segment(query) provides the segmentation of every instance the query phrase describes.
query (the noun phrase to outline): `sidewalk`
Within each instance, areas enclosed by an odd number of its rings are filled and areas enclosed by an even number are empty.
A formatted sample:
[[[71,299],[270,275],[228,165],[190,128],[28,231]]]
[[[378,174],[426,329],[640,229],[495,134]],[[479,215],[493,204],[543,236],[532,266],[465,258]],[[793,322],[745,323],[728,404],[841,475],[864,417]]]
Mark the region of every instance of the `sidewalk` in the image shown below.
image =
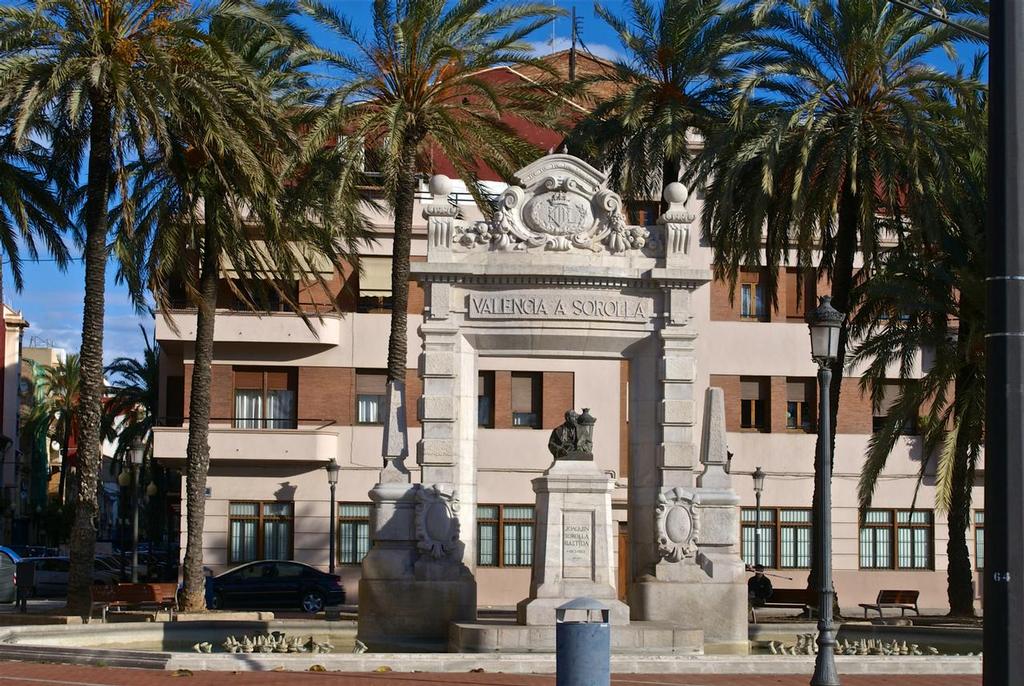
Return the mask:
[[[458,684],[468,686],[553,686],[555,677],[481,673],[457,674],[387,673],[358,674],[261,672],[210,672],[180,673],[152,670],[141,670],[0,661],[0,686],[248,686],[252,684],[258,686],[434,686],[444,684]],[[771,676],[759,675],[622,675],[612,677],[612,686],[806,686],[810,679],[804,675]],[[842,679],[843,686],[982,686],[982,676],[906,676],[844,675]]]

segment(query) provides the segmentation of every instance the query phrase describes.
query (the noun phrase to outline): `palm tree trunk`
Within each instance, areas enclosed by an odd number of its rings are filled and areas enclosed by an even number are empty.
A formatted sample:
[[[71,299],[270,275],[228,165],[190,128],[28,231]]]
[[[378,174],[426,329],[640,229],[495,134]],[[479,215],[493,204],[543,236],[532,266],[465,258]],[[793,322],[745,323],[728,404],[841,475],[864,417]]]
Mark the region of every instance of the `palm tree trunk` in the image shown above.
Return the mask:
[[[208,439],[211,408],[211,388],[215,317],[219,266],[219,250],[216,225],[219,200],[211,193],[205,197],[205,232],[199,290],[195,351],[189,403],[189,431],[187,449],[186,486],[187,524],[186,548],[183,565],[183,610],[187,612],[202,612],[206,610],[203,564],[203,536],[205,521],[206,486],[210,460]]]
[[[972,440],[966,430],[957,433],[949,503],[947,514],[948,537],[947,544],[947,596],[950,608],[950,616],[975,617],[973,579],[967,539],[967,533],[970,522],[971,494],[973,483],[973,474],[969,452]],[[962,370],[954,380],[955,403],[960,404],[965,402],[963,389],[970,385],[971,379],[964,378]],[[962,322],[958,345],[964,346],[973,338]],[[966,359],[967,352],[961,349],[959,359]],[[960,417],[963,413],[957,412],[953,416]]]
[[[849,314],[852,306],[851,297],[853,282],[853,266],[856,253],[859,230],[858,209],[859,201],[849,182],[844,184],[839,203],[835,255],[832,277],[832,306],[841,312]],[[830,429],[831,463],[835,462],[835,439],[846,352],[848,347],[848,326],[845,320],[840,332],[837,356],[831,368],[832,376],[830,388]],[[811,564],[808,577],[808,589],[819,588],[820,561],[815,559],[813,552],[817,546],[811,545]],[[816,478],[812,499],[812,513],[817,512],[820,496]],[[820,535],[818,518],[812,516],[812,541],[816,541]],[[815,456],[820,450],[821,438],[819,434],[815,448]],[[837,592],[835,599],[837,616],[839,601]]]
[[[395,195],[395,222],[392,261],[392,306],[388,356],[388,382],[404,383],[407,364],[407,316],[409,287],[411,238],[416,187],[415,162],[420,138],[412,134],[406,134],[401,151],[401,158]]]
[[[98,511],[98,476],[101,460],[101,416],[104,385],[103,370],[103,339],[104,325],[107,218],[112,157],[111,125],[112,105],[109,94],[96,90],[90,94],[91,115],[90,140],[85,217],[85,242],[83,254],[85,265],[84,302],[80,359],[80,373],[79,440],[77,445],[78,487],[74,522],[70,537],[67,612],[86,617],[91,611],[91,593],[96,537],[95,521]]]
[[[58,487],[58,502],[62,505],[67,502],[67,490],[68,482],[67,477],[70,466],[69,450],[70,446],[70,420],[70,416],[63,427],[61,449],[61,469]]]
[[[662,173],[661,196],[660,211],[662,215],[669,210],[669,206],[668,202],[664,200],[664,189],[671,183],[678,181],[681,169],[680,161],[666,157],[663,161],[662,166]]]

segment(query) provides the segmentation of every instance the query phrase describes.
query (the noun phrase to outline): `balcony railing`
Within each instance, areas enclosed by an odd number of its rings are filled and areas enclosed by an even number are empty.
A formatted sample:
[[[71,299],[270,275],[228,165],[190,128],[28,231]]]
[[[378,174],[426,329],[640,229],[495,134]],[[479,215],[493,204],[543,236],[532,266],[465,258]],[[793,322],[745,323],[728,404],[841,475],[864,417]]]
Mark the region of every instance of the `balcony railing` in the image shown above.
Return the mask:
[[[211,417],[209,421],[211,425],[216,425],[218,429],[230,428],[248,431],[257,430],[302,430],[313,431],[325,429],[336,424],[334,419],[305,418],[215,417]],[[159,417],[156,422],[158,427],[181,427],[188,423],[189,418]]]

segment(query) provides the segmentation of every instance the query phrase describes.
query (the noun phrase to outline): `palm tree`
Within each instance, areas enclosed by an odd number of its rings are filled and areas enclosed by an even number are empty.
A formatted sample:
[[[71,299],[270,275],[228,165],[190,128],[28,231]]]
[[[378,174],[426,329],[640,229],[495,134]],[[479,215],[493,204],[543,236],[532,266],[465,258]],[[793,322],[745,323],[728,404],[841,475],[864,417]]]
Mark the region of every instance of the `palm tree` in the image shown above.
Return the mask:
[[[61,466],[58,490],[58,503],[63,506],[69,499],[68,489],[72,487],[67,478],[70,471],[69,453],[72,443],[76,445],[79,463],[81,459],[80,425],[81,421],[81,380],[79,356],[75,354],[68,354],[65,359],[52,366],[32,363],[32,379],[34,391],[33,403],[25,419],[25,432],[49,445],[51,438],[59,443],[61,455]],[[79,489],[75,489],[75,497],[81,497]]]
[[[22,145],[33,128],[48,117],[54,128],[49,147],[51,168],[65,171],[71,181],[84,180],[79,222],[85,270],[81,357],[81,387],[79,467],[80,487],[70,545],[68,611],[83,615],[88,613],[95,542],[103,385],[103,338],[105,274],[108,255],[109,205],[113,189],[125,190],[127,164],[155,141],[159,149],[168,146],[167,112],[196,114],[216,107],[218,100],[236,86],[218,77],[231,57],[211,47],[202,29],[219,13],[245,13],[245,6],[229,1],[218,5],[168,2],[164,0],[32,0],[27,5],[0,5],[0,110],[9,116],[15,145]],[[131,204],[123,204],[126,225],[131,225]],[[66,201],[74,204],[80,194],[67,192]]]
[[[330,176],[330,167],[299,165],[299,161],[318,160],[318,152],[303,156],[303,142],[298,134],[313,112],[301,49],[305,37],[287,21],[294,9],[285,2],[261,7],[261,17],[224,17],[210,23],[210,35],[237,58],[222,80],[243,82],[225,92],[214,114],[167,121],[169,153],[158,151],[135,166],[129,201],[136,207],[134,224],[118,221],[118,251],[148,255],[137,274],[123,274],[139,300],[147,285],[164,313],[172,311],[175,286],[184,286],[187,301],[198,310],[189,408],[189,433],[186,458],[187,540],[184,561],[184,607],[191,612],[206,610],[202,554],[206,481],[209,468],[210,397],[218,285],[225,284],[250,310],[265,310],[271,295],[309,321],[295,291],[286,285],[313,278],[326,290],[328,286],[321,267],[325,262],[340,271],[343,261],[357,254],[363,220],[359,212],[353,175]]]
[[[524,38],[560,14],[555,8],[542,4],[499,4],[493,0],[374,0],[371,34],[363,35],[348,19],[318,0],[302,0],[302,5],[340,47],[323,47],[315,53],[325,68],[339,76],[343,83],[326,101],[323,115],[310,130],[311,150],[336,140],[350,142],[337,150],[357,162],[358,156],[350,153],[354,144],[380,152],[385,193],[395,216],[392,262],[392,306],[387,368],[389,397],[403,398],[407,359],[407,315],[411,233],[418,167],[422,156],[428,149],[446,157],[468,184],[478,203],[487,211],[475,179],[481,161],[505,179],[540,151],[521,139],[504,118],[510,115],[530,121],[549,121],[554,85],[512,81],[498,86],[478,74],[499,65],[532,66],[542,74],[551,74],[550,66],[532,56]]]
[[[45,245],[48,252],[62,269],[67,265],[68,251],[61,232],[69,224],[63,208],[54,195],[52,187],[46,177],[47,158],[46,151],[38,142],[25,140],[18,146],[10,132],[10,124],[5,116],[0,122],[0,249],[5,257],[4,264],[10,265],[15,286],[19,291],[24,286],[20,245],[24,245],[31,259],[37,259],[39,255],[37,240]]]
[[[748,46],[750,23],[749,3],[728,3],[721,0],[666,0],[657,7],[647,0],[631,0],[627,18],[619,17],[598,3],[594,9],[616,34],[626,53],[610,69],[588,80],[612,82],[616,89],[612,97],[600,100],[588,116],[578,124],[570,136],[569,146],[609,173],[610,180],[617,190],[630,199],[658,197],[661,187],[677,180],[684,165],[690,160],[694,134],[705,135],[728,116],[737,73],[758,63],[758,54],[744,51]]]
[[[928,351],[924,377],[903,384],[882,428],[872,436],[862,470],[858,493],[861,507],[869,507],[878,478],[896,441],[908,423],[919,423],[923,450],[921,477],[935,454],[936,510],[947,515],[948,598],[951,616],[974,616],[974,599],[971,567],[966,536],[970,520],[972,489],[984,439],[985,399],[985,228],[988,195],[984,144],[988,110],[983,101],[981,106],[966,110],[963,160],[936,190],[910,204],[914,223],[924,229],[885,254],[875,272],[856,289],[854,296],[862,305],[851,323],[851,334],[859,341],[850,363],[868,363],[861,384],[879,401],[888,369],[898,368],[901,379],[911,379],[921,351]]]
[[[138,442],[145,446],[144,465],[152,455],[153,430],[158,411],[159,373],[159,347],[151,342],[144,328],[140,325],[145,345],[142,358],[117,357],[105,369],[111,378],[102,423],[104,437],[115,442],[113,462],[123,464],[128,461],[131,448]]]
[[[757,45],[773,57],[742,80],[729,124],[714,133],[692,174],[706,190],[702,221],[706,238],[713,248],[715,277],[727,280],[734,290],[740,266],[765,264],[766,288],[773,305],[777,302],[778,267],[794,259],[803,268],[815,267],[831,280],[832,306],[843,312],[853,312],[854,261],[859,254],[867,271],[874,266],[879,246],[877,214],[901,217],[907,191],[919,188],[927,174],[949,163],[951,140],[957,140],[951,100],[931,97],[934,91],[961,93],[971,88],[971,80],[940,72],[926,60],[935,50],[949,47],[955,36],[950,29],[883,0],[784,0],[761,4],[756,13],[760,26]],[[848,325],[844,323],[832,372],[831,403],[833,444],[848,343]],[[818,561],[813,559],[808,584],[817,586]],[[813,500],[815,507],[820,496],[816,487]]]

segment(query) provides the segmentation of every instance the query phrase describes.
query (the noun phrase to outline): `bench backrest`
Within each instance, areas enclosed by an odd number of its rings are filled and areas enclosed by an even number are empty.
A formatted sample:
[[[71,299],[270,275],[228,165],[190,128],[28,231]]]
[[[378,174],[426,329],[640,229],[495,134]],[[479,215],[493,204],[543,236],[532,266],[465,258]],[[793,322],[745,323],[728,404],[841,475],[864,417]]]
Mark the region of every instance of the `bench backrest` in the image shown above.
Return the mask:
[[[131,603],[173,602],[176,596],[177,586],[173,583],[122,583],[117,585],[105,586],[92,586],[92,597],[94,601],[116,603],[114,602]]]
[[[878,595],[876,602],[878,604],[901,604],[914,605],[918,602],[919,591],[915,590],[881,590]]]
[[[817,606],[818,600],[819,592],[810,589],[790,588],[775,588],[767,601],[769,603],[802,603],[813,606]]]

